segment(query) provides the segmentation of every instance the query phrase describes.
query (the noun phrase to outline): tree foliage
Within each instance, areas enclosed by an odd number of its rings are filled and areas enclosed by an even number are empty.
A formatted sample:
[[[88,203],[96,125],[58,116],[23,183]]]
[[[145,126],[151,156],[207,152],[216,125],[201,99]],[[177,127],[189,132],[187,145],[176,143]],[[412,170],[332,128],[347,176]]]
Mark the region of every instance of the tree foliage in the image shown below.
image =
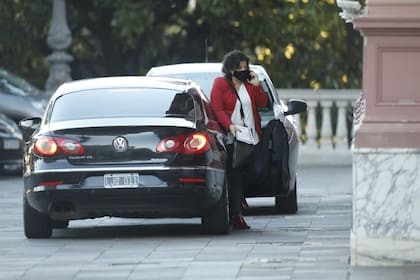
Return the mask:
[[[334,0],[168,0],[164,1],[148,0],[139,1],[129,0],[66,0],[67,21],[72,35],[72,47],[67,51],[73,55],[74,61],[71,65],[73,79],[114,75],[142,75],[152,66],[184,62],[221,61],[225,53],[233,49],[240,49],[252,58],[252,62],[265,66],[271,74],[277,88],[361,88],[361,71],[362,37],[339,17],[339,11]],[[43,59],[53,51],[45,44],[52,13],[52,3],[44,0],[0,0],[0,62],[2,66],[26,77],[42,87],[48,75],[48,66]]]

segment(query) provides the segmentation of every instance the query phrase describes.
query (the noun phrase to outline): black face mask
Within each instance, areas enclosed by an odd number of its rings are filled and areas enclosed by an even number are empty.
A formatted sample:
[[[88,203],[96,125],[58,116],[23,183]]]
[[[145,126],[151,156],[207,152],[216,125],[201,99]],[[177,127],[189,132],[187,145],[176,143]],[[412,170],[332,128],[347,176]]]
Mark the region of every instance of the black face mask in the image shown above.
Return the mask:
[[[248,79],[249,79],[250,73],[250,71],[248,70],[237,71],[235,70],[233,74],[234,77],[243,82],[244,81]]]

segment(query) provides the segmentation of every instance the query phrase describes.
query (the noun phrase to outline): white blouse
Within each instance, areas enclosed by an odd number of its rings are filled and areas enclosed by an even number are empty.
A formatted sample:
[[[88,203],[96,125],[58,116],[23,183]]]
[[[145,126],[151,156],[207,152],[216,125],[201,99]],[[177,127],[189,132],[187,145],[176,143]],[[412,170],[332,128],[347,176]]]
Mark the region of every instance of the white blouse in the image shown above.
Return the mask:
[[[245,126],[250,127],[253,133],[254,139],[256,139],[256,143],[260,142],[259,141],[259,138],[257,133],[255,129],[255,121],[252,109],[251,100],[244,84],[242,83],[238,92],[239,97],[242,103],[245,119]],[[241,104],[237,99],[234,110],[231,117],[232,122],[236,125],[244,126],[244,124],[241,118],[240,109]]]

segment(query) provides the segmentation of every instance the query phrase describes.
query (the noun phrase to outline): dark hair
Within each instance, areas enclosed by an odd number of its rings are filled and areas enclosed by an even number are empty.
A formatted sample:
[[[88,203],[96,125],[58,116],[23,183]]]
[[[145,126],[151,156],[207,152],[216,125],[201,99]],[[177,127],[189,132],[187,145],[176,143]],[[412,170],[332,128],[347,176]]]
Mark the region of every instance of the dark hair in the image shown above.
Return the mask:
[[[241,61],[246,61],[247,65],[249,65],[249,58],[239,50],[233,50],[225,55],[224,58],[223,62],[222,71],[227,79],[231,80],[232,78],[232,73],[230,73],[239,67]]]

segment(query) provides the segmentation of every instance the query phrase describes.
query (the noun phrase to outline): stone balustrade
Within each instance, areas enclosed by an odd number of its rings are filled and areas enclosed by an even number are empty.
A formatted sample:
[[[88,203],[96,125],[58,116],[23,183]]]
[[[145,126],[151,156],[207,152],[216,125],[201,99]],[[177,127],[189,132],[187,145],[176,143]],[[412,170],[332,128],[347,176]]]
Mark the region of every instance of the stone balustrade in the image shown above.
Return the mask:
[[[301,99],[306,101],[308,108],[307,112],[299,116],[295,116],[297,128],[300,133],[301,146],[299,152],[299,165],[352,165],[352,156],[350,148],[353,137],[353,110],[356,100],[360,94],[360,90],[335,90],[325,89],[321,90],[301,89],[277,89],[278,93],[281,99],[286,102],[290,99]]]

